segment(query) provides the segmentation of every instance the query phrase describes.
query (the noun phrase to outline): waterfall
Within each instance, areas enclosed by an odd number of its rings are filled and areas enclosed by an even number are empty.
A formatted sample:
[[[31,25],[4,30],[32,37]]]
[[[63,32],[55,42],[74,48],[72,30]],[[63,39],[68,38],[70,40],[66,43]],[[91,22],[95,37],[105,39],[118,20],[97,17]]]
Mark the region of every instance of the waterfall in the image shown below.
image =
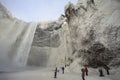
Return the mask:
[[[0,68],[14,66],[25,66],[27,61],[29,52],[30,50],[34,35],[36,27],[37,24],[35,23],[28,23],[21,20],[19,20],[15,18],[12,17],[6,9],[7,8],[4,8],[0,3]]]

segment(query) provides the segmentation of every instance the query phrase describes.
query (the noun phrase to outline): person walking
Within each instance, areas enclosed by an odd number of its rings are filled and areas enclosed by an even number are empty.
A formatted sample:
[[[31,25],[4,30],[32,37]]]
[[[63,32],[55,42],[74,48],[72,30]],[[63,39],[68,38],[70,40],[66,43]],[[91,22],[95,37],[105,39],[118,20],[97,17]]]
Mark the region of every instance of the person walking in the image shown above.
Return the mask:
[[[84,70],[86,74],[87,77],[88,75],[88,69],[86,65],[84,68]]]
[[[54,78],[57,78],[57,71],[58,71],[56,66],[54,73]]]
[[[64,74],[64,69],[66,68],[62,67],[61,70],[62,68],[62,74]]]
[[[102,68],[99,68],[99,74],[100,72],[99,76],[101,77],[105,76],[103,74],[103,72]]]
[[[106,69],[107,75],[111,74],[109,72],[110,68],[106,65],[104,67],[105,71]]]
[[[82,75],[81,73],[82,80],[85,80],[85,73],[84,68],[81,69]]]

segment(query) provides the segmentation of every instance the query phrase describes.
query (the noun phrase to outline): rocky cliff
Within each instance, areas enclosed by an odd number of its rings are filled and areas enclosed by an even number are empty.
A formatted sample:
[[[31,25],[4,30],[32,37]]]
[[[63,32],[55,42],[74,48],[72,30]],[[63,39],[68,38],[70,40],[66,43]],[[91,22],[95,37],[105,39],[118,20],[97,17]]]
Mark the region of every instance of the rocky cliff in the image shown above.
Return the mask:
[[[65,8],[65,15],[67,18],[68,25],[70,32],[72,50],[71,57],[70,57],[72,60],[71,65],[77,62],[78,64],[83,65],[88,65],[94,67],[101,66],[105,64],[110,65],[119,65],[120,57],[119,58],[120,46],[120,24],[120,0],[78,0],[78,3],[75,5],[71,3],[67,4]]]
[[[115,65],[120,65],[119,60],[120,62],[119,55],[119,47],[120,47],[119,43],[120,39],[119,36],[120,30],[119,32],[120,24],[120,5],[119,7],[120,1],[118,0],[78,0],[78,3],[75,5],[71,3],[67,3],[69,4],[65,6],[65,15],[62,15],[60,20],[53,22],[49,22],[42,25],[42,23],[37,26],[39,26],[36,30],[36,31],[30,55],[28,62],[29,65],[39,65],[45,65],[60,66],[67,65],[65,66],[70,66],[71,69],[75,67],[75,66],[79,67],[81,65],[87,65],[92,67],[96,67],[106,65],[114,66]],[[44,25],[45,29],[40,29],[39,27]],[[42,55],[41,54],[45,56],[41,58],[38,58]],[[48,63],[45,64],[41,63],[44,61]]]
[[[66,44],[69,42],[70,38],[69,40],[69,35],[67,23],[65,23],[65,17],[64,19],[62,15],[59,20],[51,22],[44,22],[44,25],[43,23],[39,23],[37,26],[35,34],[33,41],[31,50],[29,56],[28,61],[28,65],[37,66],[50,66],[54,67],[57,66],[61,66],[65,65],[65,57],[68,57],[68,49],[66,49],[70,47],[71,46],[67,46],[71,44]],[[44,26],[44,28],[41,27]],[[68,39],[68,42],[67,41]]]

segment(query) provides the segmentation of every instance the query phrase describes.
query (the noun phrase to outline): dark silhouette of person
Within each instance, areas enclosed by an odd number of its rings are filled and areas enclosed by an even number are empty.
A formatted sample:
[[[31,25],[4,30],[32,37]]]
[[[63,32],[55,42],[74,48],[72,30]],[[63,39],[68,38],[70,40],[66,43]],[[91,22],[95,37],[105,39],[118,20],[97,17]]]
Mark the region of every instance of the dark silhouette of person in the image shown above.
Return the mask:
[[[99,76],[101,77],[105,76],[103,74],[103,72],[102,68],[99,68],[99,74],[100,72]]]
[[[63,75],[64,73],[64,69],[66,68],[62,67],[61,66],[62,72]]]
[[[82,80],[85,80],[85,73],[83,68],[81,69],[82,75],[81,73]]]
[[[54,78],[57,78],[57,71],[58,71],[56,66],[54,73]]]
[[[86,74],[87,77],[88,75],[88,69],[86,65],[84,68],[84,70]]]
[[[104,67],[105,71],[106,69],[107,75],[111,74],[109,72],[110,68],[106,65]]]

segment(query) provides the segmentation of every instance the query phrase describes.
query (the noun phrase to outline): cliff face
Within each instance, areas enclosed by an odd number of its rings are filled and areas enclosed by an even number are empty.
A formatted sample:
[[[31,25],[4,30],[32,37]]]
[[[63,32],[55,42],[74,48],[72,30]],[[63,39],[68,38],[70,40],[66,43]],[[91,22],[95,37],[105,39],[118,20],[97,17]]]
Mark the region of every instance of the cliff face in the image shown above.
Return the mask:
[[[78,4],[74,5],[71,3],[68,4],[65,8],[65,14],[67,18],[68,26],[69,26],[71,43],[72,47],[71,58],[73,62],[72,63],[76,62],[76,60],[78,64],[85,65],[94,66],[92,67],[100,66],[104,64],[106,64],[115,65],[120,64],[119,61],[120,43],[120,1],[118,0],[78,0]],[[112,63],[113,62],[115,63]]]
[[[51,22],[47,22],[43,24],[43,23],[38,24],[33,41],[31,50],[29,56],[28,61],[28,65],[45,66],[43,67],[48,66],[61,66],[65,65],[65,57],[69,56],[68,55],[68,49],[70,46],[69,47],[67,43],[70,42],[68,29],[67,23],[63,22],[66,21],[63,19],[65,18],[61,19],[57,21]],[[44,28],[40,28],[43,26],[44,26]]]
[[[57,49],[60,45],[61,43],[59,34],[59,30],[55,30],[56,25],[55,27],[53,26],[57,23],[56,22],[52,22],[50,23],[45,23],[44,25],[40,24],[38,24],[35,32],[34,37],[32,44],[32,46],[29,56],[28,61],[28,65],[44,66],[47,66],[49,62],[49,57],[51,56],[55,56],[53,55],[52,54],[51,49],[53,48]],[[46,27],[45,26],[47,27],[44,29],[43,29],[40,27],[42,26]],[[59,25],[56,27],[60,27]],[[53,63],[55,62],[54,60]]]
[[[27,23],[23,21],[17,19],[13,17],[12,16],[8,10],[7,12],[7,9],[0,4],[0,68],[2,67],[6,68],[4,67],[17,66],[25,66],[26,64],[29,52],[29,50],[30,50],[33,38],[36,26],[36,24],[32,23]]]
[[[37,29],[35,35],[33,43],[29,57],[28,62],[29,66],[30,65],[48,66],[46,65],[55,66],[61,66],[66,65],[71,67],[71,68],[76,66],[83,65],[88,65],[93,67],[102,66],[105,64],[110,65],[119,65],[119,55],[119,50],[120,44],[119,46],[120,40],[120,28],[120,14],[120,1],[118,0],[98,0],[100,1],[94,0],[78,0],[78,3],[75,5],[71,3],[65,6],[65,17],[63,14],[62,17],[64,19],[53,22],[46,23],[45,25],[39,24]],[[45,29],[41,29],[38,27],[42,26],[46,27]],[[40,58],[42,54],[43,58]]]

